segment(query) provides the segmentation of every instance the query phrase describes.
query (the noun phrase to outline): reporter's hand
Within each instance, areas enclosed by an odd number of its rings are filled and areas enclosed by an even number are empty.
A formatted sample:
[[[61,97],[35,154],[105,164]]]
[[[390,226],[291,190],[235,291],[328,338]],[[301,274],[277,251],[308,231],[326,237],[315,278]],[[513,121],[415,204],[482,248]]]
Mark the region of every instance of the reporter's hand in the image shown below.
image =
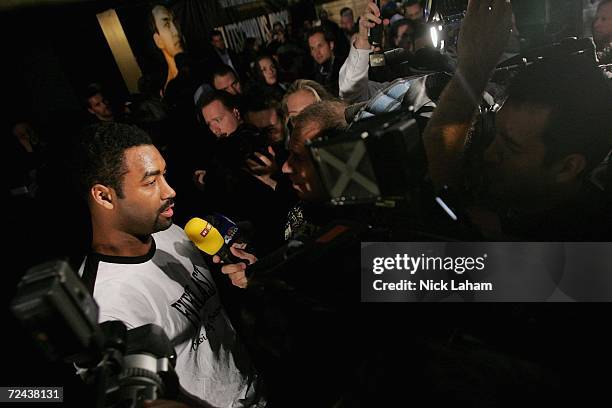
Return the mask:
[[[389,19],[381,20],[381,12],[373,0],[368,0],[368,1],[359,21],[359,29],[355,43],[355,47],[358,49],[371,49],[371,45],[369,42],[368,37],[369,29],[374,27],[378,24],[389,25]]]
[[[229,277],[233,285],[237,286],[241,288],[246,288],[248,282],[245,271],[247,267],[246,263],[241,262],[236,264],[226,264],[220,270]],[[248,260],[250,265],[254,263],[258,260],[255,256],[244,251],[242,249],[246,247],[246,244],[237,244],[235,243],[229,248],[233,255],[241,259]],[[221,263],[221,259],[216,254],[213,258],[213,263]]]
[[[508,42],[512,25],[512,11],[510,0],[469,0],[466,16],[462,23],[459,36],[458,49],[458,70],[470,80],[472,75],[479,80],[487,80],[498,63]]]
[[[465,180],[464,153],[466,141],[477,107],[480,102],[487,83],[505,48],[510,32],[512,11],[509,0],[469,0],[466,16],[462,24],[459,38],[457,71],[440,96],[437,106],[423,133],[423,140],[427,157],[429,176],[436,189],[448,186],[463,189]]]

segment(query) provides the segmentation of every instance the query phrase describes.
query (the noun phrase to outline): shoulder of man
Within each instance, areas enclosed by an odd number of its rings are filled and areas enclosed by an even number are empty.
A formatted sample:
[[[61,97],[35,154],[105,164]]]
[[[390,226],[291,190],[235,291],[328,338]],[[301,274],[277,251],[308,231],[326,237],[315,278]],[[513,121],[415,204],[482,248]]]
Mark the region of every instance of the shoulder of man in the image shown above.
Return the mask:
[[[158,249],[168,253],[171,255],[181,255],[186,256],[199,263],[199,259],[193,259],[194,257],[198,257],[200,254],[195,246],[181,227],[176,224],[172,224],[168,229],[153,234]],[[156,258],[158,255],[156,252]]]

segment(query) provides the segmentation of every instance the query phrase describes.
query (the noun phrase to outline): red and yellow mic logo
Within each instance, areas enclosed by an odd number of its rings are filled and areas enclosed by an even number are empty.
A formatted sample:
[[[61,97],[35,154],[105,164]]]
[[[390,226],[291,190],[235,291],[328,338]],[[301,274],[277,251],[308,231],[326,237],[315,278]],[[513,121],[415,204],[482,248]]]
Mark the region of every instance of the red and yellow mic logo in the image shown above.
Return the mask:
[[[212,228],[212,224],[211,224],[207,222],[206,223],[204,227],[200,233],[200,234],[202,237],[206,237]]]

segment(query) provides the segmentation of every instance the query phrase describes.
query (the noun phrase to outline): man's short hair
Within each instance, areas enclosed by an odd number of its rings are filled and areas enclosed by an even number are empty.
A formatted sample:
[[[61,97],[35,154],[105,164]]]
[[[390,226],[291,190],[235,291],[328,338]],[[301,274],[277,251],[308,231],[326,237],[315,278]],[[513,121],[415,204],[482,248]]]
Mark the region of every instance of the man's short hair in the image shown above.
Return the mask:
[[[325,40],[329,43],[335,41],[335,38],[332,32],[322,26],[319,26],[312,28],[308,33],[307,41],[308,40],[313,36],[319,33],[323,35]]]
[[[343,17],[349,17],[354,18],[353,10],[352,9],[348,7],[345,7],[340,10],[340,16]]]
[[[241,106],[240,99],[238,96],[230,94],[228,92],[221,90],[214,90],[209,92],[202,95],[197,102],[197,108],[199,113],[201,113],[202,109],[210,104],[215,101],[221,102],[227,109],[231,111],[235,109],[241,110]]]
[[[346,106],[343,102],[330,100],[326,101],[321,101],[308,106],[294,118],[294,124],[293,133],[301,134],[306,126],[312,123],[317,123],[321,131],[332,129],[342,129],[346,128],[347,124],[344,113]]]
[[[210,78],[210,83],[214,83],[215,76],[216,77],[224,76],[228,74],[232,73],[236,79],[239,79],[238,75],[232,67],[226,64],[220,64],[213,68]]]
[[[584,174],[589,172],[600,163],[612,147],[612,93],[602,72],[593,61],[584,56],[571,56],[559,61],[551,60],[534,63],[518,74],[509,87],[507,103],[517,106],[527,104],[552,109],[547,126],[542,133],[541,138],[546,148],[546,163],[551,163],[573,153],[583,154],[587,162]]]
[[[82,102],[86,108],[90,108],[90,104],[89,99],[94,96],[98,94],[99,94],[103,95],[102,88],[100,84],[98,83],[92,83],[88,84],[84,91],[82,95]]]
[[[136,126],[113,122],[102,122],[87,127],[82,131],[74,149],[72,157],[72,174],[75,179],[78,191],[83,197],[87,197],[92,186],[99,184],[113,188],[116,192],[119,198],[123,198],[123,177],[127,170],[124,160],[124,153],[128,148],[144,145],[153,145],[152,141],[148,134]]]

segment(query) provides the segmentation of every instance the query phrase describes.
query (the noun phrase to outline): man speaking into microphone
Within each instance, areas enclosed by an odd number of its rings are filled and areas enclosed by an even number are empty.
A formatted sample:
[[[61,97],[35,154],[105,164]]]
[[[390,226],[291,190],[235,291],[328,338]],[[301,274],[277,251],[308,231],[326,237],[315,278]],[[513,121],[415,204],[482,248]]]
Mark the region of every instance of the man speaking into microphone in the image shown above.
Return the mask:
[[[254,407],[265,406],[265,401],[258,392],[257,375],[220,302],[218,290],[207,266],[195,247],[180,228],[172,224],[175,191],[167,184],[165,161],[146,133],[134,126],[115,123],[100,123],[85,129],[74,152],[74,174],[81,193],[89,207],[93,231],[91,250],[79,272],[99,306],[100,322],[119,319],[130,329],[153,322],[163,328],[175,348],[177,357],[175,369],[180,381],[183,401],[193,406]],[[236,249],[234,255],[240,258],[250,258]],[[231,273],[229,265],[224,272]]]

